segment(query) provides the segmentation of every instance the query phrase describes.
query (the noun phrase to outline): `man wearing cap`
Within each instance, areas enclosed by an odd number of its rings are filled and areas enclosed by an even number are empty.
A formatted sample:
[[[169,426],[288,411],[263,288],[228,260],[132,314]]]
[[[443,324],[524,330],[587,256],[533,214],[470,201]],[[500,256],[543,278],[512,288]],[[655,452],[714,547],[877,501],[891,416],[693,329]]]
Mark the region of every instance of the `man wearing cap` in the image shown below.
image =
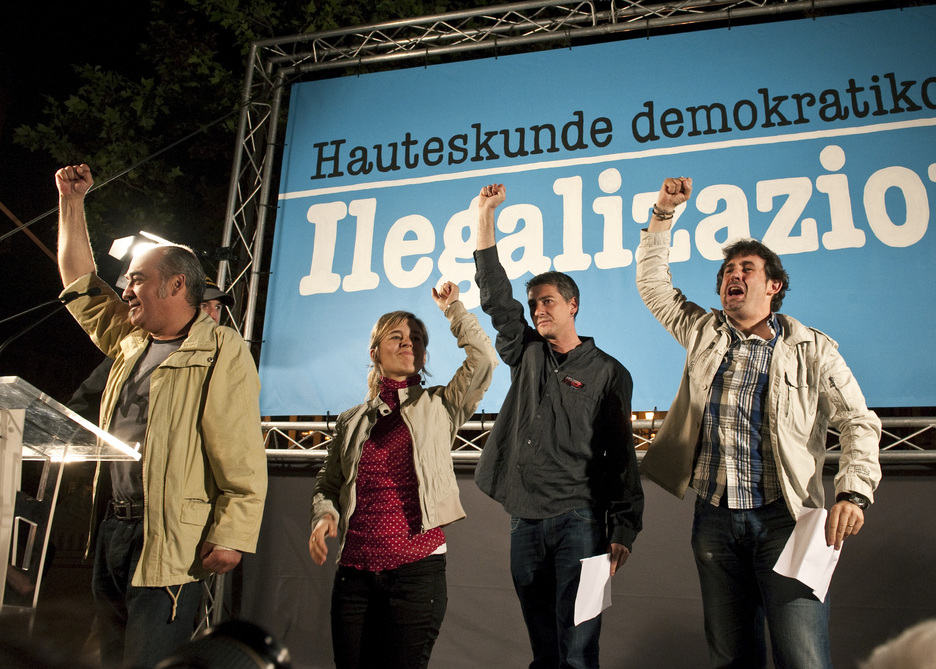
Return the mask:
[[[230,294],[220,290],[216,283],[208,279],[201,304],[201,309],[206,313],[219,325],[224,306],[230,309],[234,307],[234,298]]]
[[[191,248],[162,244],[133,257],[122,299],[97,275],[84,212],[84,199],[93,182],[88,165],[64,167],[55,174],[59,197],[59,267],[65,290],[87,294],[90,288],[100,288],[99,295],[77,298],[68,308],[97,346],[114,361],[101,402],[101,427],[129,444],[141,443],[142,462],[111,462],[112,494],[107,515],[98,530],[92,585],[104,668],[151,668],[190,639],[202,593],[201,581],[211,573],[224,574],[239,564],[242,553],[255,551],[267,487],[266,464],[259,417],[259,384],[255,364],[243,339],[232,328],[220,327],[200,309],[205,287],[204,271]]]

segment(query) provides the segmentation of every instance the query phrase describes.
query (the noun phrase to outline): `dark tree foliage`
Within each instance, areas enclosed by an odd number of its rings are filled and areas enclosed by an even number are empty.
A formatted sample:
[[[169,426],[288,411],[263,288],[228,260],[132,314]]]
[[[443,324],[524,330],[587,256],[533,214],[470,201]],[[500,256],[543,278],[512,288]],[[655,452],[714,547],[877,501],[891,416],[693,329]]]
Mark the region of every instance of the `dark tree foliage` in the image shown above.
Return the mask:
[[[151,0],[149,25],[136,53],[116,60],[118,66],[87,62],[74,65],[80,85],[66,97],[47,96],[43,122],[16,128],[14,141],[34,152],[43,152],[58,164],[88,163],[100,188],[87,201],[94,247],[104,249],[111,239],[144,229],[204,251],[218,244],[221,233],[235,139],[235,127],[246,52],[255,40],[434,14],[484,4],[478,0],[423,2],[419,0],[329,0],[289,3],[272,0]]]

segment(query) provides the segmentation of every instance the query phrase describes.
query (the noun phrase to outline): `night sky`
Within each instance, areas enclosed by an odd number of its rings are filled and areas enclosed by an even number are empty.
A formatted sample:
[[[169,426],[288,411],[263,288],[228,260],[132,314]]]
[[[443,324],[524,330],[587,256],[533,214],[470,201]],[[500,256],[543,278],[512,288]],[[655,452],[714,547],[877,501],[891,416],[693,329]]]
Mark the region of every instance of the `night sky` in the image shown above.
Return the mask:
[[[79,84],[72,65],[88,63],[132,73],[149,15],[149,2],[99,0],[95,3],[29,2],[6,3],[3,14],[4,37],[0,44],[0,202],[24,224],[58,206],[53,174],[59,166],[47,156],[12,144],[15,127],[43,122],[44,95],[62,99],[75,92]],[[3,349],[0,355],[0,376],[17,375],[59,400],[66,399],[103,357],[64,309]],[[62,287],[55,262],[21,231],[0,242],[1,319],[57,297]],[[52,253],[56,252],[56,213],[33,224],[29,229]],[[53,306],[0,325],[0,345],[50,311]],[[120,268],[109,265],[105,249],[95,248],[102,276],[111,282]],[[7,215],[0,212],[0,236],[16,228]],[[83,156],[74,156],[74,162],[83,162]]]

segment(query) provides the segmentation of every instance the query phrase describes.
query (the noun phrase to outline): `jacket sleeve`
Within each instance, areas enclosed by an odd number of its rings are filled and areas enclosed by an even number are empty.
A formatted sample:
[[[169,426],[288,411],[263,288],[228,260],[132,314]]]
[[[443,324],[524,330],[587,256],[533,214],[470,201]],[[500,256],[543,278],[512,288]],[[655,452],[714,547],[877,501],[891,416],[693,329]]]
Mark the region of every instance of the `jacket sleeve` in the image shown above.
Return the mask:
[[[458,346],[465,351],[466,358],[444,390],[445,403],[453,424],[453,431],[457,431],[475,412],[484,394],[490,385],[497,362],[496,354],[488,336],[479,323],[475,315],[467,311],[461,301],[456,301],[449,307],[447,315],[452,333],[456,337]]]
[[[344,479],[341,466],[341,454],[348,435],[346,413],[338,417],[335,433],[328,446],[325,463],[318,473],[313,492],[311,515],[311,526],[315,525],[318,520],[327,514],[333,516],[336,523],[340,521],[340,490]]]
[[[705,314],[705,310],[687,299],[680,290],[672,286],[672,278],[668,263],[670,240],[670,232],[650,233],[642,230],[636,269],[636,276],[638,291],[644,303],[660,323],[684,348],[688,348],[694,326],[698,318]]]
[[[229,328],[216,328],[215,333],[217,344],[214,366],[205,394],[201,424],[204,448],[219,495],[215,503],[213,520],[206,538],[209,542],[246,552],[255,551],[261,524],[267,488],[267,464],[261,428],[259,405],[260,382],[253,359],[245,342]]]
[[[841,453],[839,460],[839,470],[834,480],[836,495],[842,492],[858,492],[873,502],[873,493],[882,477],[879,461],[879,445],[881,433],[881,422],[877,415],[866,406],[866,401],[856,380],[832,341],[817,331],[817,336],[825,345],[821,363],[819,391],[820,410],[829,417],[829,423],[840,433]]]
[[[497,332],[496,343],[497,352],[505,363],[512,367],[518,365],[521,359],[524,345],[529,337],[536,333],[526,322],[524,305],[512,297],[512,288],[505,271],[499,260],[497,246],[475,251],[474,255],[476,264],[476,282],[479,287],[482,310],[491,317],[492,323]]]
[[[608,504],[608,533],[610,542],[621,544],[631,550],[634,540],[642,528],[642,516],[644,508],[644,498],[634,444],[631,417],[632,380],[628,372],[622,368],[612,378],[612,386],[606,394],[602,411],[604,415],[603,423],[607,432],[603,439],[609,446],[605,456],[606,460],[605,472],[609,497]]]
[[[82,293],[94,288],[100,289],[99,295],[92,297],[86,296],[77,298],[67,304],[68,310],[97,346],[108,358],[115,358],[120,351],[120,343],[135,327],[129,322],[129,307],[107,283],[94,274],[89,274],[77,279],[63,289],[60,297],[70,292]]]

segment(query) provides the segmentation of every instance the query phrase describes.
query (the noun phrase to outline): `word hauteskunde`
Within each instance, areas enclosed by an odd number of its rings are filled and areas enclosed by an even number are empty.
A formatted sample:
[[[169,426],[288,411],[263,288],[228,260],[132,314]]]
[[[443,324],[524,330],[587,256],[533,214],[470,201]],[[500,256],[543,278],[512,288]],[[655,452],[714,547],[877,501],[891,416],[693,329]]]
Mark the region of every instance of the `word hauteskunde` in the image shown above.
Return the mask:
[[[830,88],[817,93],[801,92],[774,95],[766,88],[757,89],[757,95],[728,104],[717,102],[661,109],[651,100],[644,102],[641,110],[632,117],[630,127],[632,139],[642,145],[664,139],[692,138],[763,129],[772,130],[787,128],[805,129],[811,124],[873,119],[936,109],[936,75],[919,83],[914,80],[900,81],[895,73],[870,76],[870,83],[863,87],[851,78],[844,89]],[[371,146],[348,146],[349,140],[344,138],[312,143],[314,171],[310,176],[311,180],[371,175],[374,171],[385,174],[425,167],[450,167],[505,159],[510,160],[591,149],[606,149],[615,140],[612,119],[603,116],[587,119],[583,111],[575,111],[565,124],[545,123],[516,128],[491,129],[474,122],[468,130],[444,137],[417,138],[407,130],[401,139]]]

